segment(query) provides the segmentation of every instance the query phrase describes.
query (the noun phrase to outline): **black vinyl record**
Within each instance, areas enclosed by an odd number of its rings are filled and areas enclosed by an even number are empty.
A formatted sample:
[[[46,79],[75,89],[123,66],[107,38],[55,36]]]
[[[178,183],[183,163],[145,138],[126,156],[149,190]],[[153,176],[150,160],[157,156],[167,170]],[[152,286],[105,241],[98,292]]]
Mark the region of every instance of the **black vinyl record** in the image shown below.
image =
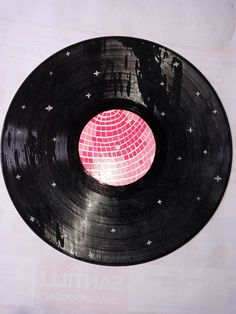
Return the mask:
[[[29,227],[42,239],[61,252],[83,261],[105,265],[130,265],[145,262],[159,258],[179,248],[199,232],[213,215],[222,198],[228,182],[231,167],[232,149],[230,129],[224,109],[215,91],[203,75],[189,62],[178,54],[163,46],[149,41],[126,37],[103,37],[84,41],[61,50],[39,65],[27,78],[17,92],[8,110],[2,132],[2,167],[6,185],[15,207]],[[99,113],[113,109],[122,109],[130,111],[143,118],[152,130],[157,144],[154,160],[150,169],[143,177],[131,184],[116,186],[102,183],[92,177],[84,168],[78,155],[78,142],[81,133],[88,121]]]

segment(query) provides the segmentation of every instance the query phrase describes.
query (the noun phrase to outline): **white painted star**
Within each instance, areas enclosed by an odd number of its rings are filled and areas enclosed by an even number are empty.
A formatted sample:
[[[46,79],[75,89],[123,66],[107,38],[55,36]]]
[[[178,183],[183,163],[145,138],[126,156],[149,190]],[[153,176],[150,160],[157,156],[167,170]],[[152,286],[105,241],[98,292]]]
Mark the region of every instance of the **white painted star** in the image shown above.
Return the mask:
[[[89,99],[91,96],[90,92],[89,94],[88,92],[85,96]]]
[[[93,75],[99,77],[97,76],[101,73],[100,72],[96,70],[93,74]]]
[[[25,107],[27,106],[23,105],[21,107],[23,110],[27,108]]]
[[[148,240],[146,244],[149,246],[151,245],[152,241]]]
[[[53,186],[55,188],[56,187],[56,183],[54,182],[50,185]]]
[[[206,154],[208,153],[206,149],[203,151],[203,154],[207,155]]]
[[[217,113],[217,110],[215,110],[211,111],[215,114]]]
[[[163,81],[159,84],[162,86],[166,85],[165,84]]]
[[[120,145],[116,145],[115,148],[117,150],[121,149],[120,148]]]
[[[52,141],[56,142],[56,138],[55,136],[52,140]]]
[[[192,130],[191,125],[188,129],[188,130],[191,134],[193,132],[193,128]]]
[[[45,106],[45,110],[47,110],[49,112],[54,109],[53,108],[53,107],[49,105],[46,107]]]
[[[165,112],[161,112],[161,115],[164,116],[166,115]]]
[[[20,134],[23,132],[19,130],[15,133]]]
[[[157,202],[160,206],[162,204],[162,200],[159,199]]]
[[[180,156],[176,159],[180,161],[182,160],[182,157]]]
[[[17,180],[20,180],[21,179],[21,175],[17,174],[16,177]]]
[[[70,56],[70,52],[68,50],[66,53],[66,56],[70,57],[68,56]]]
[[[93,256],[95,255],[91,252],[89,252],[88,256],[91,258],[95,257]]]
[[[49,71],[49,75],[52,76],[53,74],[53,72],[51,71]]]
[[[30,221],[34,222],[35,220],[35,219],[32,215],[30,218]]]
[[[200,201],[201,198],[198,196],[196,198],[197,201]]]
[[[198,90],[196,93],[197,96],[200,96],[200,92]]]
[[[114,234],[116,231],[116,229],[112,228],[110,231]]]
[[[222,178],[218,175],[213,179],[216,180],[218,182],[222,180]]]
[[[176,60],[173,64],[173,66],[178,67],[179,65],[179,64]]]

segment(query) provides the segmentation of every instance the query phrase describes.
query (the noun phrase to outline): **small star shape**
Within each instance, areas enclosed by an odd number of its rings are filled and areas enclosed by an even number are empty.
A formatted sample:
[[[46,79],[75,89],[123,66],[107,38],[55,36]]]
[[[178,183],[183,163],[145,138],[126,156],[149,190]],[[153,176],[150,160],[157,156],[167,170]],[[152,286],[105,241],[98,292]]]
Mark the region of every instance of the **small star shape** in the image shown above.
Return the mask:
[[[215,114],[217,113],[217,110],[215,110],[211,111]]]
[[[21,179],[21,175],[17,174],[16,177],[17,180],[20,180]]]
[[[89,99],[91,96],[90,92],[89,94],[88,92],[85,96]]]
[[[196,198],[197,201],[200,201],[201,198],[198,196]]]
[[[200,96],[200,92],[198,90],[196,93],[197,96]]]
[[[19,130],[15,133],[20,134],[23,132]]]
[[[116,145],[115,148],[115,150],[119,150],[120,149],[120,145]]]
[[[218,175],[213,179],[217,181],[217,183],[223,179]]]
[[[179,65],[179,64],[176,60],[173,64],[173,66],[178,67]]]
[[[128,55],[131,56],[132,56],[133,52],[130,50],[129,49]]]
[[[56,183],[54,182],[50,185],[53,186],[55,188],[56,187]]]
[[[193,128],[192,130],[191,125],[188,129],[189,133],[192,133],[193,132]]]
[[[53,74],[53,72],[51,71],[49,71],[49,75],[52,76]]]
[[[159,199],[157,202],[160,206],[162,204],[162,200]]]
[[[180,161],[182,160],[182,157],[180,156],[176,159]]]
[[[161,114],[164,118],[165,114],[166,116],[165,112],[161,112]]]
[[[116,229],[112,228],[110,231],[114,234],[116,231]]]
[[[159,84],[162,86],[166,85],[165,84],[163,81]]]
[[[95,255],[91,252],[89,252],[88,256],[91,258],[95,257],[93,256]]]
[[[53,107],[49,105],[46,107],[45,106],[45,110],[47,110],[49,112],[54,109],[53,108]]]
[[[52,140],[52,141],[56,142],[56,138],[55,136]]]
[[[208,153],[206,149],[203,151],[203,154],[207,155],[206,154]]]
[[[70,56],[70,52],[68,50],[66,53],[66,56],[70,57],[68,56]]]
[[[34,222],[35,220],[35,219],[32,215],[30,218],[30,221]]]
[[[149,246],[151,245],[152,241],[148,240],[146,244]]]
[[[27,108],[25,107],[27,106],[23,105],[21,107],[23,110]]]
[[[100,73],[100,72],[96,70],[93,74],[93,75],[98,77]]]

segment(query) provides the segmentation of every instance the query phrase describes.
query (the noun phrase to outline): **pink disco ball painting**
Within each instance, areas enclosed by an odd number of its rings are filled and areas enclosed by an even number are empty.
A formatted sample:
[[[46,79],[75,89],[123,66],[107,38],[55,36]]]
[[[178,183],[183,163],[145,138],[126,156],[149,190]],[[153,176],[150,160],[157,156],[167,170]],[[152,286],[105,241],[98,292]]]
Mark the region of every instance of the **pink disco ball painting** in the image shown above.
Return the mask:
[[[93,178],[102,183],[114,186],[121,186],[133,183],[145,175],[152,165],[156,150],[156,143],[152,131],[145,121],[138,115],[130,111],[117,109],[102,112],[94,117],[87,123],[82,132],[79,141],[78,149],[80,158],[84,168]]]

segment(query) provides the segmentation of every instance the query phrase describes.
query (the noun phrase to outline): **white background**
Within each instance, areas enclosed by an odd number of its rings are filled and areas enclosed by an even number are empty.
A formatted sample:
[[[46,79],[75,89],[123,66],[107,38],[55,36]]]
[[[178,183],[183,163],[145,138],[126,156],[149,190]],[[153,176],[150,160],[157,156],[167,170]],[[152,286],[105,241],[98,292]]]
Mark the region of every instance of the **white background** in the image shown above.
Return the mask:
[[[9,198],[1,174],[0,182],[0,314],[103,314],[107,313],[116,314],[126,313],[133,314],[201,314],[234,314],[236,310],[236,214],[235,210],[236,194],[236,171],[234,162],[229,184],[224,197],[216,213],[204,229],[192,240],[183,247],[171,254],[154,262],[128,267],[110,267],[96,266],[74,260],[54,250],[37,237],[26,225],[20,217]],[[56,0],[26,1],[0,0],[0,121],[1,127],[8,107],[17,89],[30,72],[47,57],[64,47],[88,38],[109,35],[124,35],[148,39],[166,46],[181,54],[199,68],[212,84],[223,102],[230,123],[235,147],[236,123],[236,36],[235,30],[236,20],[236,1],[224,0],[173,0],[169,1],[149,0],[86,0],[62,1]]]

